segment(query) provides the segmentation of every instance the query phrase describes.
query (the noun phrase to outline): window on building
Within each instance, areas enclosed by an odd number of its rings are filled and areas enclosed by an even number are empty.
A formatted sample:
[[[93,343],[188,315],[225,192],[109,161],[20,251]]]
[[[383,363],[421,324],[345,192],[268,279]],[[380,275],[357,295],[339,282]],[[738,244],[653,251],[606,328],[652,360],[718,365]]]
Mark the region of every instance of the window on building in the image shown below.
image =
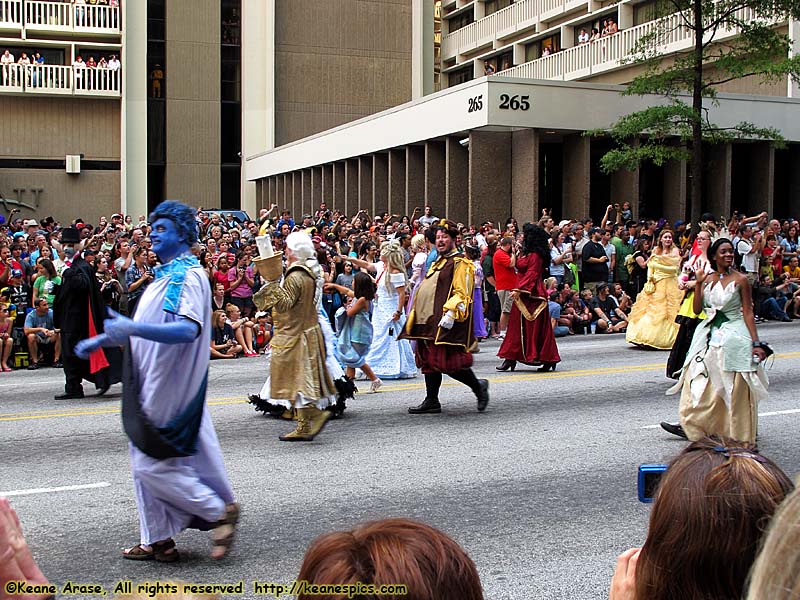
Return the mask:
[[[634,25],[638,25],[655,20],[675,11],[674,5],[668,0],[651,0],[634,5],[633,21]]]
[[[525,48],[526,62],[538,59],[555,53],[561,51],[560,40],[560,35],[556,34],[546,38],[541,39],[529,44]]]
[[[448,32],[452,33],[474,22],[474,10],[470,7],[469,9],[448,20]]]
[[[487,0],[485,3],[485,13],[488,17],[488,15],[498,11],[509,6],[514,3],[514,0]]]
[[[474,78],[474,70],[471,62],[469,65],[463,68],[449,72],[448,75],[448,88],[465,82],[470,81]]]

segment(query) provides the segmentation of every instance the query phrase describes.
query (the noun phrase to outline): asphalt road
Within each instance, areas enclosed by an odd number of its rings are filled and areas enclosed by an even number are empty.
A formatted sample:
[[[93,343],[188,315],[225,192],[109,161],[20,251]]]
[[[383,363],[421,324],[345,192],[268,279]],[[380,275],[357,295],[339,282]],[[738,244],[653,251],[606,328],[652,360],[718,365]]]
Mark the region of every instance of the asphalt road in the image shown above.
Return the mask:
[[[119,418],[119,385],[112,388],[110,397],[58,402],[51,398],[63,388],[63,374],[51,369],[0,375],[0,495],[9,492],[39,564],[52,582],[102,583],[110,595],[117,580],[175,580],[222,583],[245,582],[245,598],[254,598],[252,581],[290,583],[296,576],[306,547],[317,535],[380,517],[405,516],[425,520],[456,539],[476,562],[487,599],[547,598],[576,600],[605,598],[617,553],[644,541],[649,508],[636,500],[637,464],[665,461],[681,449],[682,442],[657,428],[658,421],[676,419],[678,399],[663,395],[670,384],[662,372],[667,353],[634,349],[620,336],[595,335],[558,340],[563,361],[555,373],[540,374],[528,368],[512,373],[495,372],[497,342],[483,343],[476,359],[476,371],[490,380],[491,401],[486,413],[477,413],[471,391],[447,378],[441,393],[442,415],[409,416],[406,409],[424,396],[423,378],[387,383],[379,394],[358,394],[343,419],[331,423],[313,444],[285,444],[276,438],[292,426],[256,415],[243,398],[258,389],[267,373],[265,357],[212,363],[208,398],[231,479],[243,511],[236,545],[225,561],[211,561],[206,533],[186,532],[177,539],[183,559],[177,564],[137,563],[120,559],[119,550],[138,541],[138,525],[128,461],[127,445]],[[760,447],[793,477],[800,471],[800,450],[795,441],[800,418],[800,323],[761,325],[761,337],[772,343],[778,354],[770,369],[770,399],[760,407]]]

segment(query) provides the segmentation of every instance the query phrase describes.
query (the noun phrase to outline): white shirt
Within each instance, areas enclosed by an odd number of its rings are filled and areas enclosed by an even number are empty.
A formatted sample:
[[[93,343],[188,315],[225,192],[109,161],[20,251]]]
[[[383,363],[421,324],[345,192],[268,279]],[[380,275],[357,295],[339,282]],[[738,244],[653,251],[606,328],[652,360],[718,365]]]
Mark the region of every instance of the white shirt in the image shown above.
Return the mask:
[[[110,70],[119,70],[121,65],[120,61],[117,59],[112,59],[108,61],[107,65]]]
[[[737,250],[742,258],[742,266],[747,273],[758,273],[759,256],[760,252],[752,252],[753,245],[749,240],[741,239],[737,245]]]
[[[10,64],[14,63],[14,55],[9,53],[10,54],[3,54],[0,58],[0,64]]]

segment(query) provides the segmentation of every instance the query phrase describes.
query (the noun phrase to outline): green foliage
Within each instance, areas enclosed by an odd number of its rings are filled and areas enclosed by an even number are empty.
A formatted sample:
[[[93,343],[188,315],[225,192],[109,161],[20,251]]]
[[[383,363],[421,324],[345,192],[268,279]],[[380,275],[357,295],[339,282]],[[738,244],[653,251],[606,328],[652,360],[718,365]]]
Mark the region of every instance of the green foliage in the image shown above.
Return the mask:
[[[600,167],[607,172],[623,168],[634,169],[645,160],[660,165],[671,159],[693,160],[692,142],[699,138],[708,143],[717,143],[739,138],[770,140],[780,143],[783,138],[775,128],[762,128],[746,122],[723,128],[709,121],[707,104],[714,105],[719,85],[753,75],[764,81],[779,81],[788,76],[800,81],[800,56],[788,57],[792,41],[770,25],[800,16],[800,0],[659,0],[653,9],[658,18],[639,40],[631,54],[624,62],[646,66],[644,72],[632,80],[623,95],[659,95],[664,97],[662,103],[623,117],[607,130],[592,130],[586,135],[610,135],[618,146],[603,157]],[[686,39],[687,31],[696,40],[692,51],[667,58],[665,47],[677,38]],[[694,27],[697,9],[701,18],[700,32]],[[695,94],[701,98],[700,104],[691,100]]]

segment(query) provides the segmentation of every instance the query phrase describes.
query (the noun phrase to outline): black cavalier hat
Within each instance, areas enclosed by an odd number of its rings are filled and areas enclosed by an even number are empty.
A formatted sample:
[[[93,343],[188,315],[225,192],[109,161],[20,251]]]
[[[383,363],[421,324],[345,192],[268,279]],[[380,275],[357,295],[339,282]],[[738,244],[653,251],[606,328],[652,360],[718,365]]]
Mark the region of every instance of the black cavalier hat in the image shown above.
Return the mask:
[[[460,233],[458,226],[455,222],[447,219],[441,219],[433,225],[437,228],[436,229],[444,231],[451,237],[455,240]]]
[[[81,241],[81,237],[80,232],[77,228],[73,227],[67,227],[62,230],[61,241],[62,244],[67,243],[76,244]]]

